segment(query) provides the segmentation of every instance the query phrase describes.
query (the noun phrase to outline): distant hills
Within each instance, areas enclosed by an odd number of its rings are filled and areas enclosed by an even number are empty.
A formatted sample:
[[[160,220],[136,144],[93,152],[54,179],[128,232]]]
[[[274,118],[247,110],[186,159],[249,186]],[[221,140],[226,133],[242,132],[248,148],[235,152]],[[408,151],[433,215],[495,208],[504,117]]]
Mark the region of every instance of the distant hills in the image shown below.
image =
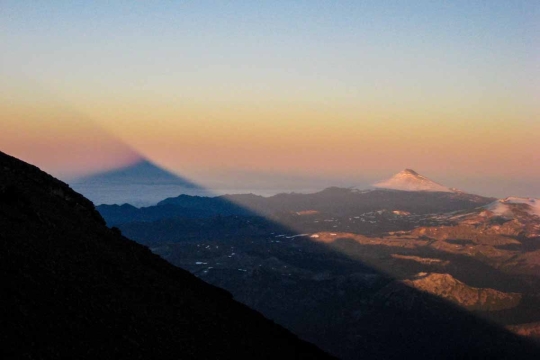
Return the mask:
[[[101,205],[97,207],[110,225],[136,221],[152,221],[180,216],[194,218],[202,218],[215,216],[244,215],[256,215],[271,216],[281,212],[288,213],[292,212],[313,211],[324,213],[330,213],[342,216],[354,216],[371,211],[388,210],[395,210],[418,214],[440,213],[474,208],[491,203],[497,199],[470,194],[455,192],[402,191],[391,191],[386,189],[362,190],[332,187],[312,194],[286,193],[266,197],[250,194],[227,195],[210,197],[182,195],[165,199],[154,206],[138,208],[128,205]]]
[[[255,311],[233,300],[229,293],[203,282],[186,271],[171,265],[144,247],[120,235],[119,231],[109,229],[90,201],[72,190],[64,183],[42,172],[37,168],[0,152],[0,277],[2,286],[0,316],[0,354],[3,359],[97,359],[114,358],[137,359],[167,359],[298,358],[321,359],[329,357],[314,346],[300,340],[290,332],[268,320]]]
[[[190,181],[162,168],[149,160],[143,158],[138,162],[120,169],[116,169],[69,181],[72,187],[86,196],[96,204],[119,205],[127,203],[137,207],[155,205],[160,201],[169,203],[174,202],[170,198],[180,195],[213,196],[212,189],[205,189]],[[410,169],[405,169],[386,180],[375,183],[372,189],[408,192],[444,193],[466,194],[461,191],[441,185]],[[292,194],[280,193],[265,200],[252,194],[242,194],[230,195],[227,199],[242,206],[258,211],[270,205],[275,209],[278,202],[287,201],[287,198],[292,199],[295,204],[302,200],[300,194]],[[340,200],[342,206],[347,205],[342,203],[351,191],[361,195],[368,191],[355,189],[346,189],[335,187],[331,187],[319,192],[305,195],[304,200],[309,201],[327,201]],[[243,184],[242,187],[249,188],[249,184]],[[358,196],[354,194],[354,199],[358,201]],[[335,196],[340,199],[332,199],[328,198]],[[402,195],[405,199],[408,195]],[[365,198],[369,198],[369,194]]]

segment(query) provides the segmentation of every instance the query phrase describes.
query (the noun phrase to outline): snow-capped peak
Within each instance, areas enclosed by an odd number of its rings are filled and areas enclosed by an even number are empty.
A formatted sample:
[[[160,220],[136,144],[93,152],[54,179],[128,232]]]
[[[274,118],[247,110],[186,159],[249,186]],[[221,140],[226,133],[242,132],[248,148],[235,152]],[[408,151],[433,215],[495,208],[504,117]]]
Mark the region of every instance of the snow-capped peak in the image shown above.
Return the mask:
[[[419,174],[415,171],[410,169],[405,169],[386,180],[375,183],[373,186],[378,188],[408,191],[417,191],[440,192],[453,192],[453,190],[435,182]]]
[[[540,199],[531,198],[513,197],[507,197],[507,198],[496,201],[485,206],[486,209],[492,212],[497,215],[504,216],[508,216],[512,217],[512,210],[511,205],[521,204],[528,213],[532,215],[540,216]]]

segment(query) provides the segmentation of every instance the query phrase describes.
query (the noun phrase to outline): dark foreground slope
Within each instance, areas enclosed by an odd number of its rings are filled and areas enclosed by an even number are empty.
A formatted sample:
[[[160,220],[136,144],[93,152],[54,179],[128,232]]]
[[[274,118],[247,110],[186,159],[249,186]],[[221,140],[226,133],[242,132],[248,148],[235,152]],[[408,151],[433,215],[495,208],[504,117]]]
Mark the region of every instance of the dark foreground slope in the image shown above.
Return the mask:
[[[232,300],[230,294],[199,280],[187,272],[171,265],[144,247],[107,228],[92,203],[62,183],[32,166],[0,153],[0,314],[0,357],[5,358],[47,359],[52,358],[138,358],[177,359],[198,358],[326,358],[325,354],[310,344],[304,342],[256,312]]]

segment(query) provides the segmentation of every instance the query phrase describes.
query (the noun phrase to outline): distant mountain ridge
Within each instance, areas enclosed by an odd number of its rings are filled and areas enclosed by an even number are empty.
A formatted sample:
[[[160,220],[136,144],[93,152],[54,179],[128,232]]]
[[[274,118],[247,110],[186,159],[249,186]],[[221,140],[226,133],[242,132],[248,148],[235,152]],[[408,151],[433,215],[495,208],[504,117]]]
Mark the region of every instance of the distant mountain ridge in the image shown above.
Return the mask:
[[[453,192],[424,192],[390,191],[383,189],[360,191],[352,189],[333,187],[312,194],[286,193],[266,197],[250,194],[241,194],[210,197],[182,195],[165,199],[154,206],[138,208],[127,205],[101,205],[97,208],[107,221],[108,225],[115,225],[138,221],[154,221],[178,217],[199,218],[205,218],[217,216],[243,216],[248,215],[271,216],[277,213],[293,213],[307,211],[313,211],[337,214],[345,216],[356,216],[362,213],[384,210],[395,211],[404,211],[417,214],[440,213],[475,208],[486,205],[497,199],[470,194]]]

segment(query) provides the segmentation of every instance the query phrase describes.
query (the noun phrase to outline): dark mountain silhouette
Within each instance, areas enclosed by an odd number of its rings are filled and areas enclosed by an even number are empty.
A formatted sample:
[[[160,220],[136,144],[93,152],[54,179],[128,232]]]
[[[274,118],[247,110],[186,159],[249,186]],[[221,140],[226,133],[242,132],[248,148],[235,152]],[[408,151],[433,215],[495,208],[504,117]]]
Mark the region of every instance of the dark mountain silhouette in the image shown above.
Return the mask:
[[[142,246],[122,236],[117,229],[109,229],[90,201],[72,190],[64,183],[13,157],[0,153],[0,272],[2,288],[0,292],[0,354],[3,359],[54,359],[65,358],[82,359],[119,358],[139,359],[280,358],[327,358],[326,354],[263,317],[258,313],[232,300],[231,295],[225,291],[205,283],[189,273],[168,263]]]
[[[222,216],[239,215],[243,216],[250,215],[255,215],[255,213],[245,208],[230,201],[225,197],[204,197],[198,196],[180,195],[172,201],[162,201],[158,205],[138,208],[129,204],[117,205],[99,205],[97,208],[106,220],[109,226],[114,226],[119,224],[138,221],[142,221],[146,222],[179,217],[188,218],[205,218],[217,216]]]

